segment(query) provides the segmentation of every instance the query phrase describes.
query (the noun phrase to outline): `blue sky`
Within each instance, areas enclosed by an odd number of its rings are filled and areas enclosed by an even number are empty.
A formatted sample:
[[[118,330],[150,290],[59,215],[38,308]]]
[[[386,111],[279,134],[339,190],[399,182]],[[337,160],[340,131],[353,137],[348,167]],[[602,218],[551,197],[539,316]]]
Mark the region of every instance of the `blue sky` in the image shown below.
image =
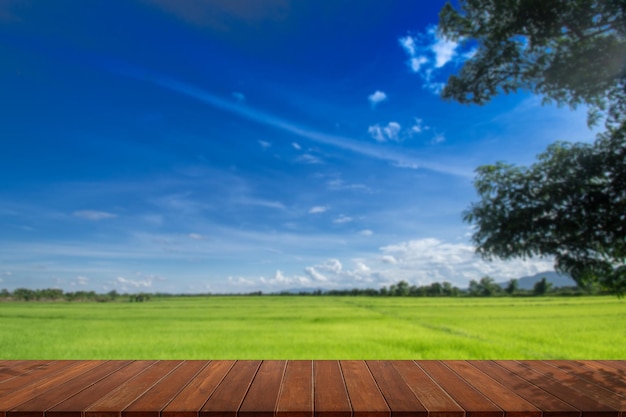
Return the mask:
[[[470,240],[471,228],[461,220],[463,210],[476,198],[472,185],[474,168],[497,161],[528,165],[553,140],[590,141],[594,135],[586,126],[586,111],[541,105],[541,98],[525,93],[499,97],[485,106],[465,106],[441,100],[438,95],[447,78],[472,54],[473,44],[459,45],[437,36],[437,15],[444,2],[349,0],[342,1],[142,0],[120,2],[65,0],[50,2],[6,0],[0,6],[0,288],[60,288],[67,290],[170,292],[174,293],[274,291],[305,287],[326,288],[379,287],[403,279],[418,285],[445,280],[461,287],[487,274],[500,281],[551,269],[550,259],[484,262],[474,255]]]

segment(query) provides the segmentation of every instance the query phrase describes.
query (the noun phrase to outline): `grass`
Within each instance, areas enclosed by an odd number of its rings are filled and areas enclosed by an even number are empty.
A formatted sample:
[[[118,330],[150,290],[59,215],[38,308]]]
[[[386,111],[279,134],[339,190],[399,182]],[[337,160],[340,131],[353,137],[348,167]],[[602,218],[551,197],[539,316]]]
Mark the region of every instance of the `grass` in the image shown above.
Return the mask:
[[[155,299],[146,303],[30,303],[10,302],[0,303],[0,359],[333,359],[626,359],[626,301],[610,297],[549,298],[395,298],[264,296],[260,297],[178,297]]]

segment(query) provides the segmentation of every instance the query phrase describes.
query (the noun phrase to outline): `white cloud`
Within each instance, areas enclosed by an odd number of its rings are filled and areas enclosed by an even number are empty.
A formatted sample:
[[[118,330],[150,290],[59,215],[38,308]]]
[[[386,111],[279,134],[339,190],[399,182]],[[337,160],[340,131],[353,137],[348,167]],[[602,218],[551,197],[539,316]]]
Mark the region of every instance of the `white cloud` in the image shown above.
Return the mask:
[[[351,184],[347,183],[341,179],[334,179],[327,182],[328,189],[333,191],[354,190],[358,190],[370,193],[372,189],[363,184]]]
[[[257,109],[224,99],[212,93],[197,87],[163,75],[127,65],[121,65],[118,67],[110,70],[118,74],[152,83],[160,87],[201,101],[210,106],[279,130],[320,143],[356,153],[367,157],[392,163],[410,160],[420,164],[421,168],[432,170],[436,172],[442,172],[449,175],[472,176],[472,172],[460,171],[447,165],[436,164],[432,165],[427,161],[418,161],[415,155],[405,152],[398,152],[391,150],[382,150],[378,147],[369,146],[361,141],[346,137],[325,133]]]
[[[377,90],[372,94],[368,96],[368,99],[374,108],[377,104],[387,100],[387,96],[384,92]]]
[[[333,223],[339,224],[348,223],[353,221],[353,218],[352,218],[348,216],[342,215],[333,220]]]
[[[476,255],[472,246],[465,244],[444,242],[433,238],[411,240],[381,247],[379,252],[365,257],[351,260],[351,267],[345,267],[339,259],[330,259],[320,264],[307,266],[304,271],[311,281],[318,283],[325,288],[349,288],[366,286],[376,288],[403,280],[413,285],[427,285],[433,282],[449,282],[461,288],[466,288],[471,279],[478,280],[487,274],[500,282],[505,282],[511,279],[553,269],[552,260],[542,259],[486,262]]]
[[[318,272],[316,268],[311,266],[312,267],[307,267],[305,268],[305,272],[309,277],[315,281],[320,282],[328,282],[328,278],[319,272]]]
[[[452,41],[442,37],[440,33],[436,32],[435,35],[436,42],[430,47],[435,54],[435,68],[441,68],[451,61],[455,57],[457,48],[459,44],[455,41]]]
[[[295,285],[311,285],[311,280],[304,276],[297,276],[289,277],[284,274],[281,270],[276,270],[274,277],[269,279],[264,277],[259,278],[259,282],[265,285],[274,286],[280,286],[284,288]]]
[[[88,284],[89,282],[89,278],[84,276],[77,276],[75,279],[70,282],[70,286],[84,286]]]
[[[325,206],[313,206],[309,211],[310,214],[314,214],[323,213],[327,211],[329,207]]]
[[[141,280],[134,280],[123,278],[125,277],[117,276],[116,282],[122,286],[122,288],[132,287],[135,288],[147,288],[152,287],[153,279],[149,277],[145,279]]]
[[[362,230],[358,233],[362,236],[372,236],[374,234],[372,230],[366,229]]]
[[[387,123],[387,126],[380,126],[379,124],[373,125],[368,127],[368,132],[373,139],[379,142],[396,141],[400,141],[401,125],[394,121]]]
[[[323,164],[324,162],[319,158],[309,153],[305,153],[305,154],[299,156],[296,160],[296,162],[297,162],[305,164],[312,164],[310,165],[317,164]]]
[[[420,56],[418,57],[414,57],[410,58],[409,62],[409,66],[412,71],[412,72],[417,73],[419,72],[423,65],[428,63],[430,61],[424,56]]]
[[[259,145],[263,148],[266,149],[271,147],[272,145],[271,143],[263,140],[258,140]]]
[[[437,144],[442,143],[445,141],[445,137],[444,134],[440,133],[437,133],[433,138],[431,141],[432,144]]]
[[[73,216],[93,221],[97,221],[105,219],[115,218],[118,216],[109,212],[90,210],[82,210],[78,211],[74,211]]]
[[[189,232],[188,237],[195,240],[203,240],[206,238],[203,235],[195,233],[190,233]]]
[[[421,133],[426,130],[429,130],[429,126],[426,126],[421,118],[415,118],[414,123],[415,124],[410,127],[410,133],[414,134],[417,133]]]
[[[244,94],[240,92],[233,92],[232,95],[237,101],[241,102],[245,102],[246,100],[246,98]]]
[[[392,255],[384,255],[380,258],[383,263],[390,264],[397,264],[397,262],[396,258]]]
[[[417,53],[416,44],[412,36],[406,36],[404,37],[403,37],[398,40],[400,44],[406,52],[408,55],[413,56]]]
[[[300,150],[302,149],[301,145],[297,144],[299,143],[293,142],[292,145],[295,148],[293,149]]]
[[[10,271],[6,271],[1,274],[4,276],[5,276],[9,277],[13,275],[14,274]]]
[[[426,31],[415,36],[409,35],[398,39],[399,43],[407,55],[408,59],[406,63],[411,72],[419,74],[424,81],[424,88],[436,94],[440,94],[445,85],[442,81],[436,79],[439,70],[452,62],[456,64],[461,63],[470,58],[476,53],[476,49],[463,51],[463,48],[459,42],[448,39],[440,32],[436,26],[430,26]]]

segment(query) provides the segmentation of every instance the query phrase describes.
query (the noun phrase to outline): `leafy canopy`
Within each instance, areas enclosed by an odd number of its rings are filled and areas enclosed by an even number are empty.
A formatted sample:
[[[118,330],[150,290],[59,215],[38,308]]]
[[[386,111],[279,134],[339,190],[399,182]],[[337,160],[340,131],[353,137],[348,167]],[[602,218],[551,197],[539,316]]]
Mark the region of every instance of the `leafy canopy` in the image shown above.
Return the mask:
[[[480,199],[465,211],[464,220],[476,226],[473,240],[479,253],[487,259],[495,256],[506,259],[516,257],[553,256],[557,270],[569,273],[582,286],[598,283],[604,288],[623,294],[626,288],[626,0],[460,0],[459,11],[448,3],[440,13],[440,31],[449,38],[477,44],[476,54],[466,62],[457,75],[451,76],[442,94],[443,98],[464,103],[484,104],[497,94],[524,89],[543,96],[546,100],[573,107],[583,103],[590,107],[589,122],[594,123],[604,116],[606,129],[593,144],[556,143],[539,156],[537,162],[529,167],[519,167],[503,163],[478,167],[475,185]]]

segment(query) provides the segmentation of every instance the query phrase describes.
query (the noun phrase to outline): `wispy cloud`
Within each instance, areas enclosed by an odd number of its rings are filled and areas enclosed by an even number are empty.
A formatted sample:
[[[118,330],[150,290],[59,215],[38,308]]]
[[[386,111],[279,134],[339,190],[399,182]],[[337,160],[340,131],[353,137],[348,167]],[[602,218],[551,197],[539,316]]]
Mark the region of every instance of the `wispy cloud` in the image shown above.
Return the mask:
[[[401,130],[400,124],[394,121],[387,123],[386,127],[378,124],[370,126],[369,125],[368,132],[372,138],[378,142],[395,141],[399,141],[400,139],[399,135]]]
[[[190,233],[189,232],[188,237],[194,240],[203,240],[206,238],[202,235],[197,233]]]
[[[370,146],[360,141],[349,138],[321,132],[284,119],[232,100],[226,100],[209,92],[189,84],[164,76],[119,63],[109,65],[108,69],[119,74],[151,83],[160,87],[201,101],[217,109],[237,115],[248,120],[286,132],[322,144],[359,154],[363,156],[388,162],[395,166],[414,166],[450,175],[460,175],[466,177],[472,177],[471,170],[467,172],[457,169],[446,164],[442,165],[434,164],[428,161],[420,160],[406,152],[399,152],[389,149],[382,149],[376,146]]]
[[[271,143],[263,140],[258,140],[259,145],[264,149],[267,149],[271,147],[272,145]]]
[[[147,288],[152,287],[153,281],[151,278],[142,279],[138,280],[133,280],[118,276],[115,282],[120,285],[124,289],[129,287],[136,288]]]
[[[73,216],[93,221],[98,221],[100,220],[116,218],[118,216],[115,214],[103,211],[87,210],[73,211]]]
[[[232,95],[237,101],[241,102],[245,102],[246,100],[246,98],[244,94],[239,92],[233,92]]]
[[[439,70],[452,62],[457,63],[470,59],[472,55],[472,51],[461,51],[462,48],[460,43],[449,39],[443,36],[436,26],[431,26],[423,33],[415,35],[408,35],[398,39],[399,44],[408,56],[407,65],[412,72],[420,75],[424,82],[423,87],[435,94],[440,94],[445,85],[442,81],[436,79]]]
[[[387,100],[387,94],[383,92],[378,90],[368,96],[368,99],[372,107],[376,107],[378,104]]]
[[[477,280],[486,275],[493,276],[499,283],[514,278],[552,270],[553,266],[550,260],[538,259],[486,262],[474,254],[474,248],[466,244],[445,242],[432,238],[426,238],[417,240],[401,242],[381,247],[378,252],[363,257],[350,259],[347,263],[334,258],[304,268],[304,273],[311,283],[328,289],[335,288],[370,287],[377,288],[403,280],[415,285],[427,285],[433,282],[441,282],[446,281],[463,288],[473,279]],[[291,277],[281,272],[280,281],[289,285],[295,282],[298,274]],[[256,280],[257,286],[269,282],[258,279],[249,280],[252,286]]]
[[[333,222],[333,223],[338,224],[348,223],[353,221],[353,218],[345,215],[340,215],[340,216],[334,219]]]
[[[326,206],[313,206],[309,211],[310,214],[317,214],[326,212],[328,209],[328,207]]]

